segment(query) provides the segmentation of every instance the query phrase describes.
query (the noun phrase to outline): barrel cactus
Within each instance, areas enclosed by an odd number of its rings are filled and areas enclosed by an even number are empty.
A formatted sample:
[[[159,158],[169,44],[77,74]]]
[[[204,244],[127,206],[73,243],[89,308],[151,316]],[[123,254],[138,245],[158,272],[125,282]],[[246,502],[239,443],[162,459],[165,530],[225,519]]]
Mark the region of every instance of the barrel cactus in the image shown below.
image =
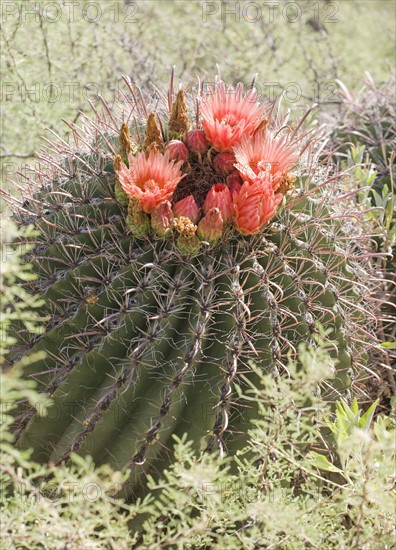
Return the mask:
[[[318,331],[322,331],[334,358],[334,378],[320,389],[329,401],[358,389],[366,374],[368,350],[376,345],[372,330],[377,304],[372,298],[376,283],[353,195],[332,167],[318,161],[322,145],[302,120],[294,122],[275,105],[260,101],[253,86],[244,94],[242,84],[227,88],[219,78],[209,88],[175,92],[172,76],[168,93],[147,99],[127,78],[128,91],[112,109],[108,105],[92,119],[84,116],[80,127],[72,123],[73,145],[58,137],[40,156],[34,179],[27,179],[21,200],[11,199],[18,224],[32,224],[37,232],[34,251],[26,256],[39,278],[23,285],[44,298],[42,314],[49,318],[43,334],[31,336],[23,327],[16,327],[18,342],[9,355],[9,363],[44,349],[47,357],[29,364],[24,375],[36,380],[51,400],[45,412],[31,408],[19,411],[15,432],[18,445],[33,448],[34,460],[59,464],[75,452],[93,455],[95,462],[131,469],[132,488],[148,473],[163,467],[171,455],[172,435],[187,433],[199,450],[229,452],[241,445],[249,418],[255,415],[251,402],[244,399],[244,384],[256,383],[251,361],[274,376],[287,375],[288,359],[297,357],[300,341],[314,346]]]
[[[376,332],[384,346],[388,346],[388,355],[383,357],[377,370],[378,377],[371,380],[366,392],[371,400],[379,399],[378,411],[389,415],[392,408],[392,397],[396,390],[395,367],[396,351],[391,347],[396,335],[394,316],[396,304],[396,215],[395,198],[396,166],[395,159],[396,121],[395,76],[377,84],[367,72],[362,88],[356,93],[351,92],[344,83],[339,82],[342,100],[338,105],[336,111],[327,117],[327,126],[331,132],[328,149],[328,153],[333,155],[334,161],[342,166],[360,163],[370,165],[373,170],[371,178],[359,168],[361,180],[361,190],[356,199],[363,209],[371,210],[369,231],[373,234],[372,249],[383,253],[377,261],[383,274],[384,294],[388,295],[382,306],[382,312]],[[351,151],[352,144],[355,149]]]
[[[343,82],[339,82],[342,94],[342,100],[337,111],[329,121],[329,127],[333,129],[331,137],[332,144],[339,156],[346,156],[351,142],[356,146],[365,146],[365,152],[374,165],[377,173],[373,188],[380,196],[385,184],[390,189],[395,185],[396,177],[396,169],[394,159],[394,144],[396,137],[396,124],[395,77],[390,77],[387,81],[377,85],[367,72],[367,78],[362,87],[357,94],[352,94]]]

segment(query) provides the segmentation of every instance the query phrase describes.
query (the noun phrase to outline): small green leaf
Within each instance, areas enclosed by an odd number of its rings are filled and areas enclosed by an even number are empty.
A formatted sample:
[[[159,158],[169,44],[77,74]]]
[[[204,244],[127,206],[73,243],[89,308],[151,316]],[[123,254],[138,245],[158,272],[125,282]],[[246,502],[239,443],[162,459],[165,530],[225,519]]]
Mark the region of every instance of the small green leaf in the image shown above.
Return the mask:
[[[396,348],[396,342],[382,342],[380,345],[380,346],[382,349],[395,350]]]
[[[342,470],[337,467],[330,462],[327,457],[318,453],[311,451],[309,454],[308,459],[310,464],[322,470],[331,472],[342,473]]]
[[[341,403],[337,403],[338,407],[338,411],[342,414],[342,416],[346,419],[351,423],[353,423],[355,418],[355,415],[353,411],[344,400],[341,400]]]
[[[359,427],[366,429],[369,429],[375,410],[378,404],[379,400],[377,399],[369,408],[359,421]]]

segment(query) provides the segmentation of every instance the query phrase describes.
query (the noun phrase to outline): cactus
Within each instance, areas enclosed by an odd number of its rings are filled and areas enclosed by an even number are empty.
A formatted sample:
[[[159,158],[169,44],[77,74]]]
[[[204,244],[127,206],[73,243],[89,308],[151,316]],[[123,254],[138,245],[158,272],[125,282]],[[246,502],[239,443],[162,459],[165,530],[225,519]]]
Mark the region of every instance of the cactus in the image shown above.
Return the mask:
[[[363,209],[372,209],[371,219],[372,231],[375,235],[372,245],[373,250],[380,250],[383,254],[379,261],[384,280],[384,292],[387,296],[387,302],[382,303],[382,315],[376,332],[383,346],[387,346],[388,354],[382,358],[380,367],[377,371],[378,377],[372,380],[367,392],[370,401],[381,399],[376,412],[390,414],[392,409],[391,400],[396,390],[396,382],[394,368],[396,353],[392,345],[396,335],[394,316],[396,304],[396,211],[395,207],[396,179],[395,147],[396,127],[395,77],[391,77],[385,82],[376,84],[368,72],[362,87],[356,94],[351,93],[341,81],[342,99],[339,110],[330,121],[331,135],[331,142],[334,152],[334,159],[338,161],[346,157],[340,164],[361,164],[365,161],[374,167],[374,182],[365,182],[364,173],[360,192],[357,199]],[[349,149],[352,142],[355,148],[351,153]]]
[[[359,92],[353,95],[341,81],[342,100],[339,112],[334,115],[334,120],[329,122],[333,130],[331,139],[336,151],[346,156],[351,142],[356,146],[364,145],[371,162],[375,164],[377,174],[373,189],[381,194],[383,188],[386,184],[389,189],[394,188],[396,180],[396,169],[394,159],[394,144],[396,137],[396,128],[395,77],[390,77],[388,81],[378,85],[373,80],[368,73],[367,78]]]
[[[296,356],[299,342],[305,341],[314,347],[320,324],[335,361],[334,379],[321,389],[329,401],[358,390],[367,370],[367,352],[377,344],[372,330],[377,305],[371,297],[377,283],[370,267],[370,257],[359,222],[360,212],[353,206],[352,191],[343,189],[341,176],[317,161],[320,148],[309,130],[303,133],[303,122],[295,124],[274,107],[259,105],[252,89],[244,96],[259,115],[246,133],[262,147],[277,142],[290,161],[265,159],[261,169],[242,162],[244,137],[235,135],[208,130],[208,105],[195,113],[197,96],[173,91],[173,76],[169,92],[150,104],[137,98],[137,91],[128,80],[129,94],[111,110],[108,106],[95,119],[83,118],[83,130],[72,124],[75,147],[60,138],[40,155],[41,165],[22,188],[24,195],[21,200],[10,198],[18,224],[33,224],[39,235],[34,241],[35,249],[27,257],[39,279],[23,286],[44,298],[43,314],[50,318],[43,334],[33,336],[21,327],[17,330],[19,340],[8,357],[10,365],[22,355],[46,351],[46,359],[28,365],[25,375],[36,380],[51,400],[44,414],[30,407],[20,413],[15,432],[18,445],[33,448],[33,459],[57,464],[67,460],[72,452],[92,454],[96,462],[131,469],[132,487],[148,473],[163,467],[169,459],[172,435],[186,432],[200,450],[230,452],[243,442],[248,420],[256,414],[251,404],[245,401],[241,376],[255,384],[251,361],[275,376],[287,375],[287,358]],[[133,163],[162,162],[165,157],[171,174],[183,174],[174,191],[153,206],[156,191],[139,199]],[[266,192],[264,213],[262,199],[255,208],[248,200],[262,189]],[[231,180],[229,157],[237,155]],[[241,101],[241,87],[228,91]],[[280,174],[276,165],[288,168]],[[206,96],[198,90],[199,101]],[[148,112],[155,105],[155,116]]]

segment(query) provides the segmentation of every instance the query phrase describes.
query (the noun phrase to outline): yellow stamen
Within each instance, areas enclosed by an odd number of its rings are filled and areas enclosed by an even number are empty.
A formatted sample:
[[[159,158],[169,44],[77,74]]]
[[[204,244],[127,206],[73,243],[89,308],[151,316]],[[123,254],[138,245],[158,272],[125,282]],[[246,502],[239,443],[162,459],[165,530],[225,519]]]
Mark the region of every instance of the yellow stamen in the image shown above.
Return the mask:
[[[291,173],[286,173],[281,180],[275,190],[277,193],[281,193],[284,195],[290,191],[294,190],[294,183],[297,179],[295,175]]]

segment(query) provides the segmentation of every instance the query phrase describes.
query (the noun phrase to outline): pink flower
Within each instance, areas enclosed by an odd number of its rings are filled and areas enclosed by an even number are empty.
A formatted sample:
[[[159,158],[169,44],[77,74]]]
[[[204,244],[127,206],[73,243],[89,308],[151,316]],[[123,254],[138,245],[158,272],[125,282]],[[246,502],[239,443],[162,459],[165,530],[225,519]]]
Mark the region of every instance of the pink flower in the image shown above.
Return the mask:
[[[218,208],[222,216],[224,223],[228,222],[232,217],[232,213],[233,209],[232,204],[232,195],[230,190],[225,184],[217,183],[210,189],[206,197],[204,202],[203,207],[204,214],[207,214],[210,210],[214,208]]]
[[[236,161],[235,156],[230,153],[221,153],[216,155],[213,161],[213,165],[216,171],[226,174],[229,174],[234,171],[234,165]]]
[[[252,88],[243,96],[243,85],[239,82],[235,90],[230,86],[227,90],[223,81],[218,81],[213,94],[207,94],[201,98],[201,111],[203,119],[202,125],[207,139],[216,150],[223,152],[232,152],[232,147],[239,143],[244,135],[251,136],[263,120],[263,116],[269,105],[268,103],[258,104],[257,92]]]
[[[184,177],[180,169],[183,161],[176,162],[170,160],[168,152],[163,155],[159,152],[151,150],[147,158],[145,153],[139,152],[134,157],[132,153],[128,154],[129,168],[123,163],[121,163],[121,168],[116,172],[122,187],[126,194],[130,197],[136,197],[139,199],[141,208],[145,213],[150,213],[160,204],[171,198],[180,180]]]
[[[233,220],[238,231],[243,235],[253,235],[261,231],[265,224],[272,219],[275,215],[283,196],[281,193],[275,194],[268,174],[264,174],[262,177],[258,178],[253,182],[247,181],[244,182],[239,192],[233,193],[234,213]]]
[[[267,133],[262,132],[258,132],[251,138],[244,136],[240,144],[234,147],[234,151],[237,163],[236,167],[242,175],[244,179],[253,182],[261,172],[269,171],[272,177],[272,182],[275,189],[282,178],[296,163],[299,157],[296,147],[290,145],[285,137],[278,139],[271,136]]]
[[[186,135],[186,142],[189,149],[194,152],[198,153],[202,153],[209,148],[209,144],[206,138],[204,131],[199,129],[189,131]]]
[[[185,217],[190,219],[192,223],[196,223],[200,216],[200,210],[193,196],[191,194],[185,198],[175,203],[173,207],[173,212],[175,217]]]
[[[182,141],[178,140],[171,140],[166,144],[165,151],[169,153],[170,160],[183,161],[187,160],[189,156],[189,152],[186,146]]]
[[[224,223],[222,216],[218,208],[211,208],[206,214],[200,221],[198,225],[197,232],[199,238],[208,242],[212,243],[216,241],[221,237],[223,229]]]

